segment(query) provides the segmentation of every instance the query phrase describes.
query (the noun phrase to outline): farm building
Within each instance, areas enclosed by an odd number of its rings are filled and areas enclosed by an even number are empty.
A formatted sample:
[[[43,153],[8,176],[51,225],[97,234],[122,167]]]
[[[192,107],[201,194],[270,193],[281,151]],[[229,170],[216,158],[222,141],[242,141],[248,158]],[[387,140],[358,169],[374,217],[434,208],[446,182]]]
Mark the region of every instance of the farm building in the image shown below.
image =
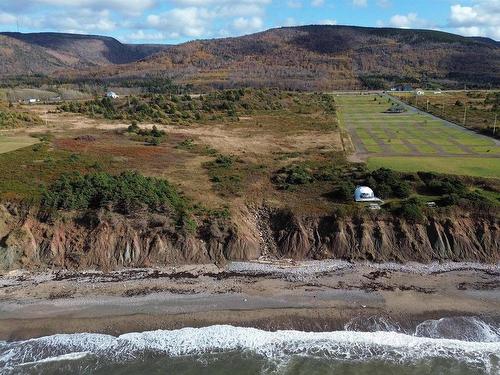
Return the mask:
[[[381,202],[381,199],[377,198],[371,188],[366,186],[358,186],[355,190],[354,194],[354,198],[356,202]]]
[[[115,92],[112,91],[110,91],[106,93],[106,97],[113,99],[115,99],[119,98],[119,94],[118,96]]]
[[[420,89],[417,89],[416,91],[416,95],[422,96],[425,95],[425,94],[424,90]]]
[[[413,91],[413,87],[411,85],[407,84],[399,84],[401,85],[397,85],[392,88],[391,87],[391,91],[397,91],[408,92]]]

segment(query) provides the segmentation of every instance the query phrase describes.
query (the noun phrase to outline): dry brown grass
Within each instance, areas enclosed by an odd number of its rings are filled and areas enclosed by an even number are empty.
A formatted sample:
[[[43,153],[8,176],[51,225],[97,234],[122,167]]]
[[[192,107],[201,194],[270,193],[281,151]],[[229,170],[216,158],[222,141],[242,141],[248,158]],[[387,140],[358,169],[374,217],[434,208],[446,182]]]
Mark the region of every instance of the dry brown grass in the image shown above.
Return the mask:
[[[342,141],[336,123],[335,115],[314,112],[305,114],[292,111],[258,112],[242,117],[238,120],[225,120],[218,123],[199,123],[188,126],[176,125],[158,126],[167,133],[166,141],[158,146],[151,146],[131,140],[125,132],[128,123],[98,119],[91,119],[77,114],[55,113],[53,106],[39,105],[29,108],[43,117],[47,124],[37,131],[48,131],[54,135],[53,145],[55,149],[98,158],[110,157],[117,172],[127,169],[139,170],[143,174],[165,178],[179,187],[185,195],[211,209],[217,209],[227,204],[233,212],[240,211],[247,205],[261,204],[265,202],[280,205],[284,203],[295,205],[305,205],[314,210],[327,187],[308,188],[291,192],[277,191],[271,180],[272,174],[278,169],[293,162],[325,160],[325,154],[342,151]],[[239,160],[237,173],[241,178],[240,191],[232,195],[222,196],[211,180],[206,164],[214,160],[214,153],[231,155]],[[91,134],[97,139],[92,142],[74,140],[77,135]],[[196,147],[189,149],[179,147],[180,142],[191,138]],[[155,124],[140,124],[141,127],[151,127]]]

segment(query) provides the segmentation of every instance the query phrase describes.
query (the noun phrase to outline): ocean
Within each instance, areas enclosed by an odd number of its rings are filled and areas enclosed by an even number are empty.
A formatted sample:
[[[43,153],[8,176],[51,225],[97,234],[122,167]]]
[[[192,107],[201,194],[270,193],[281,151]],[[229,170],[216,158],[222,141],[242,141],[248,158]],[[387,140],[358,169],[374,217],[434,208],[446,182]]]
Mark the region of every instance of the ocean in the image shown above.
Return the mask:
[[[163,330],[124,334],[117,337],[104,334],[60,334],[16,342],[0,342],[0,374],[101,374],[106,375],[135,374],[294,374],[410,375],[436,374],[443,375],[500,374],[500,327],[498,323],[474,317],[454,317],[425,321],[417,325],[411,332],[401,329],[399,325],[384,318],[373,317],[368,319],[354,320],[345,326],[345,330],[332,332],[307,332],[288,330],[270,332],[257,329],[222,325],[199,328],[185,328],[177,330]]]

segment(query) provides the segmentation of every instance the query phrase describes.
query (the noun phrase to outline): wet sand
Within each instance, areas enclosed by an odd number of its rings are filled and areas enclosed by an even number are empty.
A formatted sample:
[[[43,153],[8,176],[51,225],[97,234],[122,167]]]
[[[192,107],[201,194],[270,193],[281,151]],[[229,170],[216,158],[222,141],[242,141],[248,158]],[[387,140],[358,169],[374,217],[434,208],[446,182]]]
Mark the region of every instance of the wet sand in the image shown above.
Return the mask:
[[[334,261],[290,263],[232,263],[222,269],[212,265],[181,266],[156,269],[133,269],[108,273],[96,272],[58,272],[32,273],[15,271],[0,276],[0,340],[16,340],[59,333],[98,332],[116,335],[128,332],[161,329],[172,329],[190,326],[198,327],[216,324],[228,324],[266,329],[294,329],[310,331],[328,331],[342,329],[347,323],[355,321],[361,322],[369,317],[381,316],[409,329],[424,320],[452,316],[475,315],[500,320],[500,266],[470,264],[422,265],[368,264]]]

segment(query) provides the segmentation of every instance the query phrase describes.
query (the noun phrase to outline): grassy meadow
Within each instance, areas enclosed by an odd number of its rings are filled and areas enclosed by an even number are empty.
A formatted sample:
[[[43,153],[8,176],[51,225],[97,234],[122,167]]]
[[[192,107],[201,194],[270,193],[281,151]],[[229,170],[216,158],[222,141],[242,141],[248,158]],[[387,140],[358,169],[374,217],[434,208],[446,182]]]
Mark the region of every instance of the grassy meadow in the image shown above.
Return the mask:
[[[382,113],[392,106],[386,97],[372,96],[339,96],[320,94],[282,92],[278,90],[249,90],[244,92],[223,91],[202,97],[144,95],[135,99],[123,98],[115,102],[106,101],[66,102],[67,108],[54,105],[35,105],[22,108],[45,118],[47,122],[39,131],[40,144],[36,138],[13,135],[14,130],[4,131],[0,144],[7,151],[0,154],[0,199],[39,202],[56,180],[60,185],[54,193],[58,203],[49,206],[59,207],[65,196],[76,197],[75,192],[67,191],[68,183],[67,173],[79,173],[75,180],[92,193],[119,175],[130,182],[126,171],[137,171],[141,176],[135,176],[131,181],[142,181],[142,176],[165,180],[194,211],[243,220],[249,207],[268,206],[286,208],[302,214],[350,214],[366,208],[353,202],[352,195],[356,185],[367,184],[375,188],[378,194],[390,203],[387,209],[395,213],[403,207],[425,209],[422,202],[412,200],[415,196],[424,199],[443,199],[443,205],[481,203],[489,207],[495,204],[498,195],[497,181],[454,178],[441,174],[435,175],[413,173],[421,170],[484,177],[495,177],[499,169],[495,146],[489,140],[410,112],[395,114]],[[358,153],[367,156],[368,163],[351,163],[346,159],[352,148],[350,140]],[[460,196],[447,197],[450,193],[450,186],[460,188]],[[154,183],[152,197],[155,202],[157,179]],[[126,182],[123,192],[133,194]],[[158,133],[157,142],[152,142],[153,133]],[[469,195],[480,188],[480,195]],[[109,190],[110,197],[117,192]]]
[[[349,133],[358,155],[367,159],[369,168],[387,167],[402,171],[431,171],[462,175],[468,175],[488,177],[500,177],[500,147],[496,145],[494,140],[459,127],[452,126],[440,120],[412,110],[407,110],[401,113],[385,113],[393,104],[390,98],[380,95],[346,95],[337,97],[337,101],[340,106],[342,124]]]
[[[425,91],[425,95],[418,97],[411,93],[396,94],[398,98],[413,106],[439,117],[479,132],[500,138],[500,133],[497,129],[493,131],[495,116],[499,117],[500,113],[500,91],[468,91],[435,93],[432,91]]]
[[[33,137],[25,135],[0,135],[0,154],[7,153],[21,148],[28,147],[40,141]]]
[[[339,160],[343,163],[343,143],[340,135],[332,96],[290,93],[273,90],[247,90],[237,97],[234,91],[216,93],[202,97],[145,95],[129,101],[137,110],[130,110],[127,97],[114,101],[67,102],[67,108],[62,109],[56,105],[43,105],[25,106],[26,110],[41,114],[47,121],[46,130],[49,134],[41,145],[34,145],[0,155],[0,174],[7,177],[0,185],[0,196],[21,199],[39,196],[42,188],[66,172],[92,173],[101,171],[115,174],[134,169],[147,176],[165,178],[195,202],[201,202],[206,209],[215,210],[234,204],[238,205],[262,200],[264,196],[275,202],[293,202],[298,206],[316,209],[320,200],[324,205],[323,209],[331,208],[331,200],[322,196],[328,188],[326,182],[320,187],[281,191],[275,190],[271,179],[275,171],[293,163],[317,163],[331,167]],[[162,134],[161,142],[153,144],[135,133],[146,133],[154,124]],[[141,131],[132,132],[128,130],[133,122]]]
[[[451,158],[429,157],[372,157],[368,159],[367,165],[370,170],[375,170],[379,168],[388,168],[404,172],[411,172],[428,171],[430,172],[470,176],[492,178],[499,178],[500,174],[500,158],[494,158],[482,159],[462,157]]]

